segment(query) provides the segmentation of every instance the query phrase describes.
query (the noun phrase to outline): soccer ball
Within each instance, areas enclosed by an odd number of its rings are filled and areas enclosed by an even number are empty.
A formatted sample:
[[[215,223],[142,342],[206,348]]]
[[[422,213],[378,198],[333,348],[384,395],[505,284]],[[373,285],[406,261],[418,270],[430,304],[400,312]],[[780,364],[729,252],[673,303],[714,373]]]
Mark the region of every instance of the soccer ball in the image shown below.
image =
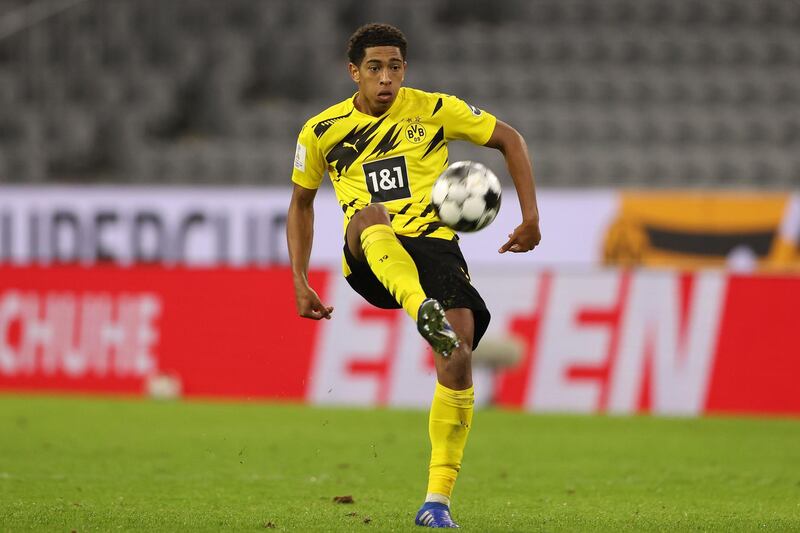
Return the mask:
[[[495,219],[501,205],[501,185],[495,174],[485,166],[479,163],[470,161],[461,161],[453,164],[443,171],[434,184],[431,195],[431,202],[440,220],[451,229],[462,232],[475,232],[487,226]]]

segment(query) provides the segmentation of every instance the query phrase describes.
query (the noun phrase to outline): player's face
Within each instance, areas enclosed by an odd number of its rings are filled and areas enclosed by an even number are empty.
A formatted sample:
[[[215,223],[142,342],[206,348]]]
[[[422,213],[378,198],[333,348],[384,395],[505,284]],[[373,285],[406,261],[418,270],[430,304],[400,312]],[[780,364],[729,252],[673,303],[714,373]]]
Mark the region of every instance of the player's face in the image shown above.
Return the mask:
[[[406,64],[398,47],[390,46],[379,46],[365,48],[365,56],[359,67],[350,62],[349,68],[352,79],[358,85],[359,95],[359,103],[366,109],[362,110],[376,116],[383,114],[392,104],[396,98],[403,81],[406,68]]]

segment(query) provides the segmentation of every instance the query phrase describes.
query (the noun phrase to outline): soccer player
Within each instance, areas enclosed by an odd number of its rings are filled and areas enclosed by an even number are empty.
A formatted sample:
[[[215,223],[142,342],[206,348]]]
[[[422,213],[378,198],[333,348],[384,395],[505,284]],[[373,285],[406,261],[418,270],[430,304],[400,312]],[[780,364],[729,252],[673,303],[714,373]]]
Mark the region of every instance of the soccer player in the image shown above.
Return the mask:
[[[426,500],[414,519],[417,525],[433,527],[458,527],[450,516],[450,500],[472,422],[474,398],[470,355],[487,328],[490,316],[482,297],[470,283],[467,266],[459,248],[456,235],[438,220],[429,199],[434,181],[449,163],[447,145],[450,140],[465,140],[502,151],[519,198],[522,220],[498,252],[530,252],[540,241],[539,219],[532,169],[525,141],[517,131],[488,113],[451,96],[402,87],[406,69],[406,39],[400,30],[387,24],[369,24],[357,29],[348,42],[349,73],[359,91],[307,121],[298,136],[292,179],[294,187],[288,212],[287,238],[299,316],[317,320],[332,318],[333,308],[325,305],[307,281],[307,273],[312,244],[315,194],[327,169],[344,216],[343,272],[350,286],[371,304],[381,308],[402,308],[416,321],[418,329],[434,350],[437,381],[429,417],[429,432],[432,448]]]

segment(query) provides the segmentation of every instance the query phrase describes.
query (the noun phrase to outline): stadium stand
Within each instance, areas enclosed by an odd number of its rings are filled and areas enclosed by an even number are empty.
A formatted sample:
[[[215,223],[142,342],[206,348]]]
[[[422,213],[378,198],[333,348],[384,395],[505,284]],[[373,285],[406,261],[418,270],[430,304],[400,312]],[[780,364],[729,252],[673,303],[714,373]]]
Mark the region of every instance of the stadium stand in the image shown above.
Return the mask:
[[[48,19],[0,39],[0,181],[10,183],[65,183],[286,184],[296,135],[304,119],[355,91],[345,72],[344,43],[351,30],[365,21],[382,20],[399,25],[410,38],[408,85],[456,94],[512,123],[526,136],[534,156],[539,184],[550,186],[723,187],[796,188],[800,185],[800,3],[786,0],[605,0],[508,0],[492,3],[475,0],[348,1],[304,0],[290,2],[239,0],[87,0]],[[0,0],[0,21],[22,14],[36,2]],[[472,149],[457,147],[453,158],[470,157]]]

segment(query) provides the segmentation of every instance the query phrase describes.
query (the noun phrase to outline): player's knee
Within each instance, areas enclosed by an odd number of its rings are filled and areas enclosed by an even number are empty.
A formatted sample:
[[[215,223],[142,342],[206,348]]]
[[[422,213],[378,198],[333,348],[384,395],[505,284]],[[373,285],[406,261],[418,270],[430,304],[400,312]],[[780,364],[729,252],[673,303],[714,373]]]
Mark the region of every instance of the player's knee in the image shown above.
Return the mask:
[[[348,234],[352,234],[355,239],[359,239],[363,231],[368,227],[379,224],[387,225],[391,225],[391,222],[388,211],[382,204],[371,204],[370,205],[358,211],[351,219],[348,225]]]
[[[357,220],[360,226],[364,228],[377,224],[390,224],[389,212],[385,206],[381,204],[370,204],[354,215],[353,220]]]
[[[449,387],[457,390],[461,390],[467,388],[472,385],[471,364],[472,349],[466,344],[462,343],[451,355],[443,359],[443,363],[441,369],[443,374],[439,380],[443,384],[447,383]]]
[[[446,373],[444,376],[439,376],[438,381],[445,386],[454,390],[463,390],[469,388],[472,384],[471,376],[462,367],[458,371]]]
[[[471,381],[471,367],[472,351],[470,347],[463,342],[455,353],[456,359],[459,363],[457,368],[458,372],[458,378],[467,381]]]

